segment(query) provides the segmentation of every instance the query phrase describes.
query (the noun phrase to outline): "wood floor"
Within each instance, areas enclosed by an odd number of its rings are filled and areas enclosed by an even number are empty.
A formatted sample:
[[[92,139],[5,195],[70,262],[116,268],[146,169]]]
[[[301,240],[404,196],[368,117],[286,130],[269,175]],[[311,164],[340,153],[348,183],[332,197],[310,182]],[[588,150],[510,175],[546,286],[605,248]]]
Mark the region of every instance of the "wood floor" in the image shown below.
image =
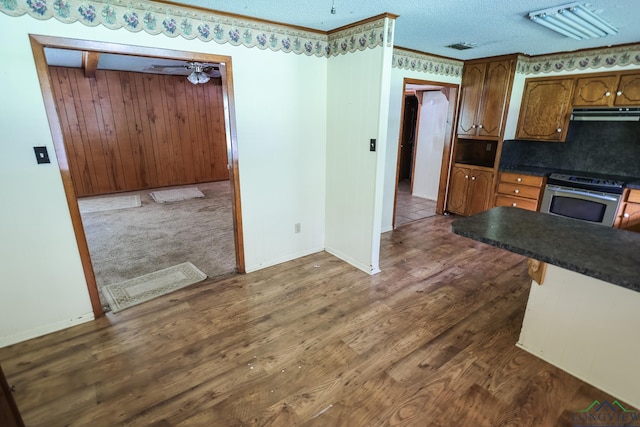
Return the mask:
[[[572,412],[611,397],[515,347],[530,286],[523,257],[451,234],[449,217],[437,216],[413,222],[383,236],[381,253],[382,273],[371,277],[326,253],[319,253],[247,275],[234,276],[214,284],[199,284],[105,318],[0,350],[0,361],[27,426],[299,426],[570,426]]]

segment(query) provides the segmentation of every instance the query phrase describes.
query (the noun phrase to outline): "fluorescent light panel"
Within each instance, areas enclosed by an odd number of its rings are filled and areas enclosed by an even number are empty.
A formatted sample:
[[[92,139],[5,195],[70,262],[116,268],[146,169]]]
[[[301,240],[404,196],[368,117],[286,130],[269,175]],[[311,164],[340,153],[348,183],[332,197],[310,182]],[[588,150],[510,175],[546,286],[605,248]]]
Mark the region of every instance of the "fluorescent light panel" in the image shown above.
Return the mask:
[[[568,4],[528,13],[528,16],[531,21],[557,32],[565,36],[579,40],[592,38],[603,37],[617,34],[618,30],[599,16],[588,9],[583,5],[579,3]]]

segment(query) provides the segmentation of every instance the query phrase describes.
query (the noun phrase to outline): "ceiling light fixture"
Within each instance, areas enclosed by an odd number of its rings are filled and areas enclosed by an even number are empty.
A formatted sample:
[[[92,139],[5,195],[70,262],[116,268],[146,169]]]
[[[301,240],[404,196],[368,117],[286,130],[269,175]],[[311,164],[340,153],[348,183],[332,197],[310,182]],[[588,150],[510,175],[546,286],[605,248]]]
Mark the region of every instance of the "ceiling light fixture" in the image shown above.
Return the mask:
[[[537,11],[529,13],[527,17],[533,22],[571,38],[578,40],[601,37],[618,34],[618,30],[610,24],[580,3],[572,3],[568,4]]]
[[[210,78],[207,74],[203,72],[203,68],[202,65],[196,63],[194,67],[194,71],[187,77],[188,81],[195,85],[198,84],[203,84],[209,82]]]
[[[332,6],[330,12],[332,14],[336,14],[336,11],[335,0],[334,0],[332,4]]]

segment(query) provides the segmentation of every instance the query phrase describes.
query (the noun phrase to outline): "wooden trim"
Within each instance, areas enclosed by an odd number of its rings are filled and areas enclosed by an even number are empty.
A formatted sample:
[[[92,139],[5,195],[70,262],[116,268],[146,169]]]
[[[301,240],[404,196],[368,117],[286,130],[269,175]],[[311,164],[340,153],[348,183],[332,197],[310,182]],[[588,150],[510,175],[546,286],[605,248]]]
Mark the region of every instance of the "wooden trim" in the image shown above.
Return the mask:
[[[83,67],[85,77],[90,78],[95,78],[97,68],[100,56],[99,52],[82,51],[82,69]]]
[[[399,15],[392,14],[387,12],[388,13],[383,13],[372,17],[339,27],[328,31],[327,34],[330,35],[347,29],[352,28],[363,25],[367,23],[379,20],[384,18],[395,19],[399,17]]]
[[[230,18],[255,22],[286,27],[287,28],[327,35],[326,31],[300,26],[293,25],[276,21],[268,20],[250,16],[221,11],[204,7],[173,2],[166,0],[154,0],[150,3],[157,3],[170,6],[194,10],[194,11],[205,12]]]
[[[528,275],[532,278],[531,279],[538,283],[538,285],[543,285],[546,272],[547,263],[535,259],[529,258],[527,260],[528,271]]]
[[[399,46],[394,46],[394,49],[398,49],[399,50],[417,54],[424,55],[436,58],[452,61],[458,62],[462,64],[466,61],[462,60],[456,58],[439,55],[426,52],[408,48]]]
[[[220,63],[222,68],[228,64],[229,68],[223,76],[223,95],[225,99],[225,122],[227,137],[227,157],[233,159],[230,169],[232,190],[232,200],[234,219],[234,237],[236,241],[236,253],[237,271],[245,273],[243,237],[240,203],[239,170],[237,155],[237,144],[232,87],[232,78],[230,70],[231,60],[229,56],[128,45],[39,35],[30,35],[30,40],[49,124],[71,218],[91,302],[95,318],[104,315],[99,297],[94,273],[69,167],[60,121],[56,109],[51,80],[44,52],[44,47],[51,47],[84,51],[101,52],[189,61],[212,62]]]
[[[241,200],[240,191],[237,134],[236,129],[235,104],[235,98],[233,88],[233,78],[231,57],[227,62],[221,65],[220,69],[223,86],[223,100],[225,115],[225,125],[227,144],[227,151],[229,174],[231,185],[233,217],[234,221],[234,234],[236,254],[236,266],[239,273],[246,273],[244,254]]]
[[[395,229],[397,204],[397,194],[401,152],[402,136],[404,125],[404,99],[407,85],[412,84],[437,86],[441,88],[447,89],[446,94],[449,104],[449,111],[447,115],[447,120],[450,128],[444,143],[438,192],[438,198],[436,202],[436,213],[441,215],[444,214],[445,204],[447,193],[449,174],[449,170],[451,165],[452,143],[456,127],[455,125],[458,108],[458,102],[459,84],[422,80],[411,78],[403,78],[402,99],[398,140],[398,149],[396,166],[396,170],[392,222],[392,229]],[[416,141],[414,144],[414,163],[415,161],[415,152],[417,144],[417,128],[416,130]],[[413,170],[414,166],[412,164],[412,188],[413,186]]]
[[[546,57],[568,55],[576,56],[582,53],[587,53],[592,51],[605,50],[633,47],[640,47],[640,43],[634,42],[621,44],[601,46],[600,47],[586,48],[573,51],[565,51],[543,54],[538,55],[534,55],[520,54],[530,59],[534,59],[542,57]]]
[[[489,57],[481,58],[476,58],[464,61],[465,64],[482,63],[489,61],[492,62],[496,61],[513,60],[514,64],[513,63],[511,71],[514,72],[515,70],[515,64],[517,61],[517,57],[522,55],[520,54],[506,54],[504,55],[498,55]]]

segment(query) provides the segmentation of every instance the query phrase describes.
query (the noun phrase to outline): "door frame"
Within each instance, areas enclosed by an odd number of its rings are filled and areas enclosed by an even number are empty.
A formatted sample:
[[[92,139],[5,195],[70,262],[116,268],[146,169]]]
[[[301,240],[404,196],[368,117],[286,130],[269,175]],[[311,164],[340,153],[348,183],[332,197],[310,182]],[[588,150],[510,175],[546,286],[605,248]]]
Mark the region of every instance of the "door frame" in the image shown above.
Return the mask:
[[[441,215],[444,214],[452,152],[452,145],[458,108],[458,97],[460,90],[460,85],[453,83],[447,83],[409,78],[404,78],[402,88],[402,101],[400,118],[400,127],[398,139],[398,147],[394,193],[392,229],[396,229],[396,219],[397,197],[402,137],[403,137],[405,105],[404,101],[406,92],[407,85],[426,85],[439,88],[447,98],[449,103],[449,107],[446,119],[450,130],[445,133],[445,138],[442,155],[438,193],[438,197],[436,203],[436,213]],[[419,130],[419,121],[416,125],[414,148],[413,163],[411,169],[411,175],[412,179],[411,188],[413,188],[413,179],[415,164],[415,153],[417,149]],[[416,120],[420,120],[421,101],[418,97],[419,101],[419,108]]]
[[[46,47],[76,50],[87,52],[107,53],[187,61],[210,62],[219,63],[222,83],[227,155],[232,204],[236,258],[236,268],[239,273],[246,273],[245,267],[237,141],[233,84],[232,62],[229,56],[128,45],[107,42],[91,41],[40,35],[30,35],[30,41],[56,155],[76,240],[93,311],[95,318],[104,315],[98,292],[97,285],[72,178],[70,172],[69,163],[63,137],[61,122],[57,111],[51,78],[45,54]]]

